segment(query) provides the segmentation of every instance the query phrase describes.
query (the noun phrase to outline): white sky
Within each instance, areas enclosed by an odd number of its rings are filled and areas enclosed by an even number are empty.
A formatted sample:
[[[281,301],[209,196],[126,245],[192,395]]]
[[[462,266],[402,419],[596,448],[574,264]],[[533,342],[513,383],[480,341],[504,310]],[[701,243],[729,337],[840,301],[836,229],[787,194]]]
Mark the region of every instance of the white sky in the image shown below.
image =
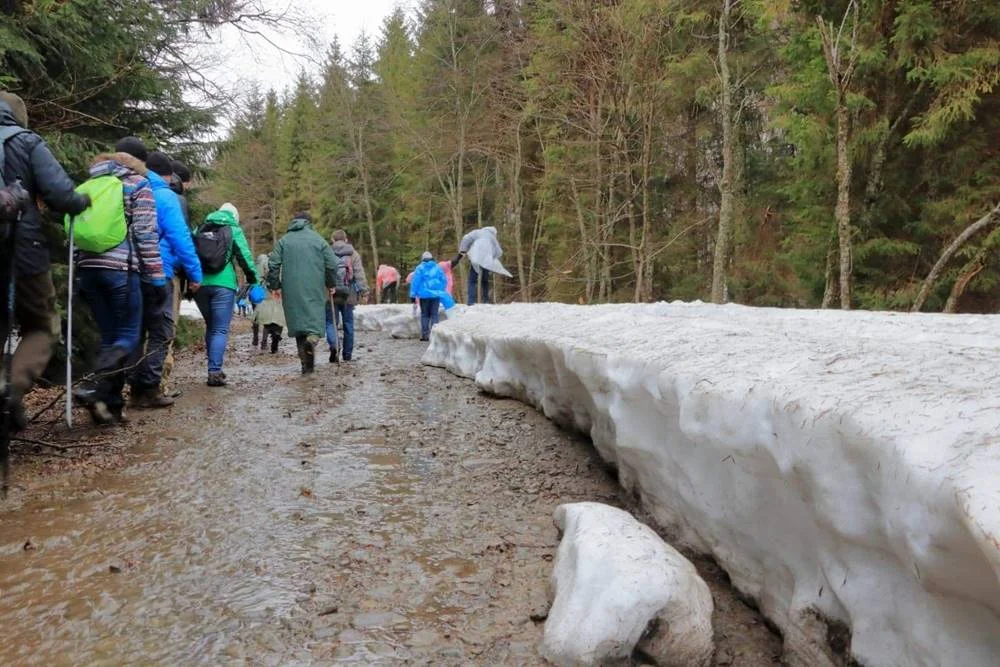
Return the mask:
[[[398,4],[409,12],[414,0],[266,0],[267,4],[278,9],[289,5],[307,16],[311,28],[320,44],[318,52],[308,49],[307,42],[298,35],[267,33],[265,37],[247,36],[232,28],[226,28],[216,44],[225,61],[205,74],[226,88],[255,80],[264,90],[271,88],[281,91],[292,85],[300,69],[314,71],[334,37],[339,38],[342,50],[348,54],[351,45],[363,31],[376,41],[380,34],[383,20]],[[312,59],[283,53],[281,49],[294,53],[308,53]],[[282,48],[269,45],[268,39]]]

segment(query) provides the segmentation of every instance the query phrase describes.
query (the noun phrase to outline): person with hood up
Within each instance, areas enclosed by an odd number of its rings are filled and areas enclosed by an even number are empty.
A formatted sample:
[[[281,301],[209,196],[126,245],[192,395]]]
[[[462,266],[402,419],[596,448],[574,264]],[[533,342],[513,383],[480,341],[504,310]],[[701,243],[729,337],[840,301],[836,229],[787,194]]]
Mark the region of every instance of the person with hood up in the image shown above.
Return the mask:
[[[89,170],[91,178],[114,176],[122,182],[125,220],[129,221],[125,239],[117,246],[99,254],[78,250],[76,256],[77,288],[82,299],[91,309],[101,334],[101,345],[92,379],[81,384],[74,392],[74,397],[89,410],[95,422],[102,425],[123,419],[124,399],[122,395],[126,379],[127,362],[139,343],[143,316],[143,293],[152,293],[161,301],[166,289],[166,278],[160,252],[156,204],[144,162],[126,152],[98,155]]]
[[[40,136],[28,129],[27,109],[19,96],[0,91],[0,162],[2,181],[9,185],[19,180],[29,196],[23,207],[15,233],[14,257],[0,257],[0,276],[4,276],[4,286],[13,276],[15,288],[15,315],[21,338],[13,354],[11,369],[12,380],[10,405],[12,429],[16,432],[27,426],[22,400],[44,371],[50,359],[58,331],[53,329],[53,322],[58,322],[55,305],[55,290],[50,271],[50,257],[37,202],[42,199],[47,207],[59,213],[74,215],[81,213],[90,205],[89,197],[75,192],[73,183]],[[0,289],[0,330],[6,333],[14,323],[7,321],[7,289]]]
[[[395,268],[391,266],[382,264],[378,267],[376,275],[376,288],[380,296],[380,303],[396,303],[397,300],[398,286],[400,279],[400,272]]]
[[[331,308],[327,310],[326,317],[328,343],[331,343],[330,361],[334,363],[337,359],[335,320],[339,318],[343,326],[344,335],[342,360],[349,363],[353,358],[354,336],[354,307],[359,303],[359,295],[367,294],[368,286],[361,256],[348,241],[345,230],[335,230],[332,239],[332,249],[338,260],[337,282]],[[333,335],[333,341],[331,342],[331,330]]]
[[[163,290],[146,282],[142,283],[143,301],[143,319],[140,341],[127,364],[131,370],[129,378],[133,408],[162,408],[172,406],[175,400],[165,395],[161,388],[164,365],[168,350],[175,334],[175,318],[173,312],[174,273],[180,269],[189,278],[188,290],[196,292],[203,277],[201,267],[191,235],[181,209],[178,196],[171,190],[167,180],[173,174],[169,157],[161,152],[153,151],[146,157],[147,177],[151,185],[156,205],[160,253],[167,282]],[[145,153],[145,148],[137,137],[125,137],[116,148],[137,157],[136,152]]]
[[[329,290],[335,287],[337,263],[333,250],[320,235],[313,230],[311,218],[307,212],[299,212],[293,219],[286,234],[277,243],[269,258],[268,286],[282,303],[289,336],[295,338],[303,375],[313,373],[315,366],[315,347],[325,329],[325,310],[328,303]]]
[[[239,225],[238,212],[235,206],[227,202],[218,210],[208,215],[195,234],[197,247],[199,238],[212,233],[220,233],[219,238],[230,238],[224,266],[221,271],[212,274],[205,268],[204,259],[202,265],[204,276],[201,286],[194,295],[194,300],[205,321],[205,338],[208,373],[207,385],[211,387],[226,387],[226,378],[223,368],[225,352],[239,284],[234,263],[238,263],[249,285],[257,284],[259,280],[255,270],[253,257],[245,236]]]
[[[439,322],[439,309],[443,300],[448,308],[453,304],[446,290],[447,282],[444,272],[435,261],[432,252],[426,251],[422,255],[420,264],[415,268],[410,286],[410,300],[419,300],[421,316],[421,341],[428,341],[432,327]]]
[[[478,302],[490,303],[490,272],[498,272],[504,275],[510,275],[498,261],[503,253],[497,237],[497,231],[495,227],[484,227],[470,232],[463,237],[459,246],[459,251],[455,258],[451,260],[452,267],[457,266],[463,257],[469,256],[471,266],[468,278],[468,305],[474,305]]]

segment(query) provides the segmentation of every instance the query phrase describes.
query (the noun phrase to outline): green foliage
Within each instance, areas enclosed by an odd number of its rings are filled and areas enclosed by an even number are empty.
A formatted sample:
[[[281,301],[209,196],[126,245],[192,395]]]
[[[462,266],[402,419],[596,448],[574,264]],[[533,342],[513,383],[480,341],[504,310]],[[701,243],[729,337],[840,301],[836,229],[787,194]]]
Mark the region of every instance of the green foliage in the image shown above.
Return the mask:
[[[272,93],[262,115],[260,97],[247,103],[255,111],[235,124],[213,167],[212,198],[233,200],[258,223],[251,235],[267,246],[296,208],[311,208],[323,233],[344,226],[363,251],[406,270],[425,248],[443,256],[454,252],[457,235],[481,223],[498,227],[515,280],[501,285],[501,298],[589,301],[707,298],[720,199],[721,141],[717,40],[721,3],[716,0],[533,0],[424,0],[410,21],[401,9],[389,16],[374,45],[364,37],[345,54],[335,44],[317,76],[302,76],[280,101]],[[854,306],[907,309],[942,248],[992,206],[1000,187],[1000,98],[1000,3],[925,0],[861,1],[856,34],[847,28],[840,43],[858,56],[844,99],[849,117],[850,206]],[[824,54],[817,16],[838,28],[849,2],[745,0],[736,4],[727,39],[737,113],[737,217],[728,291],[731,299],[750,304],[816,308],[836,277],[836,107],[838,98]],[[941,308],[959,277],[970,277],[962,307],[978,310],[997,308],[1000,273],[995,236],[972,239],[932,294],[927,306]]]

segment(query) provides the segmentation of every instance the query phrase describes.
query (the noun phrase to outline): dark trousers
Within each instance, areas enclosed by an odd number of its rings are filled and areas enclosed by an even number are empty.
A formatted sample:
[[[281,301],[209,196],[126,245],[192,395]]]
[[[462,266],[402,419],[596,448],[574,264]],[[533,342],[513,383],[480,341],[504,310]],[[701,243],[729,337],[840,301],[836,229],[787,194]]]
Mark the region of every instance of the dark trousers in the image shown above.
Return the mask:
[[[277,352],[282,336],[283,328],[280,324],[263,324],[263,330],[260,341],[260,346],[261,350],[266,349],[269,337],[270,339],[270,352],[273,354]],[[259,326],[255,324],[254,326]]]
[[[490,271],[481,268],[478,273],[475,268],[470,267],[468,279],[468,304],[473,305],[479,302],[486,303],[490,303]],[[477,298],[480,286],[481,288],[481,300]]]
[[[108,269],[80,268],[78,285],[81,298],[90,308],[101,334],[101,345],[94,372],[95,377],[90,383],[110,409],[124,405],[122,393],[125,384],[127,360],[139,344],[143,313],[142,295],[139,277],[137,273]]]
[[[433,326],[439,322],[439,314],[440,298],[420,298],[421,320],[421,339],[425,340],[429,339],[430,332]]]
[[[134,391],[146,391],[158,388],[162,380],[164,364],[169,347],[175,334],[175,325],[172,306],[173,300],[173,282],[169,281],[165,287],[159,288],[147,283],[141,284],[143,310],[142,317],[142,329],[139,342],[128,363],[131,370],[129,381]]]
[[[388,303],[396,303],[398,296],[398,284],[395,281],[384,286],[381,293],[381,303],[385,304]]]
[[[16,276],[15,281],[15,319],[18,325],[21,338],[14,352],[12,362],[12,394],[17,401],[31,388],[44,371],[51,357],[53,344],[58,334],[58,320],[55,307],[55,290],[51,276],[48,272],[27,276]],[[7,322],[8,311],[6,286],[7,268],[2,266],[0,273],[5,279],[3,287],[0,291],[0,334],[7,334],[12,323]]]

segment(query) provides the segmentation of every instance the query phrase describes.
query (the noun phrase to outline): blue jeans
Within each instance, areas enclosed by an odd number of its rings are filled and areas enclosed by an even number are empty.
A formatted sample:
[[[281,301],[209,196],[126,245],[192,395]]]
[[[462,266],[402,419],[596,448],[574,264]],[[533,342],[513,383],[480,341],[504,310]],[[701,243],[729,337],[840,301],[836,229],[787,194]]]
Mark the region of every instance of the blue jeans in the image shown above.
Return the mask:
[[[468,305],[476,305],[479,288],[481,285],[481,303],[489,303],[490,299],[489,293],[490,287],[490,271],[481,268],[479,273],[475,268],[471,267],[468,278]]]
[[[421,340],[429,339],[431,328],[439,322],[439,314],[440,298],[420,298],[421,320]]]
[[[354,343],[354,306],[346,301],[341,302],[335,299],[334,304],[335,311],[343,327],[343,338],[342,359],[349,362],[352,358]]]
[[[328,300],[325,305],[325,324],[326,340],[331,351],[337,350],[338,340],[336,323],[335,321],[333,308],[330,301]]]
[[[139,277],[137,273],[110,269],[82,268],[78,272],[78,287],[80,296],[92,312],[101,336],[101,344],[94,373],[96,377],[91,384],[110,408],[123,405],[122,390],[125,384],[127,359],[139,344],[143,310],[143,303]]]
[[[175,329],[172,306],[173,300],[173,280],[164,287],[157,287],[147,283],[142,283],[143,309],[142,331],[139,343],[130,357],[128,365],[131,371],[129,382],[134,391],[152,390],[159,387],[162,377],[164,364],[169,346],[174,337]]]
[[[208,373],[218,373],[222,371],[230,326],[236,298],[236,291],[225,287],[217,286],[202,286],[194,295],[195,301],[205,321],[205,339],[208,368]]]

